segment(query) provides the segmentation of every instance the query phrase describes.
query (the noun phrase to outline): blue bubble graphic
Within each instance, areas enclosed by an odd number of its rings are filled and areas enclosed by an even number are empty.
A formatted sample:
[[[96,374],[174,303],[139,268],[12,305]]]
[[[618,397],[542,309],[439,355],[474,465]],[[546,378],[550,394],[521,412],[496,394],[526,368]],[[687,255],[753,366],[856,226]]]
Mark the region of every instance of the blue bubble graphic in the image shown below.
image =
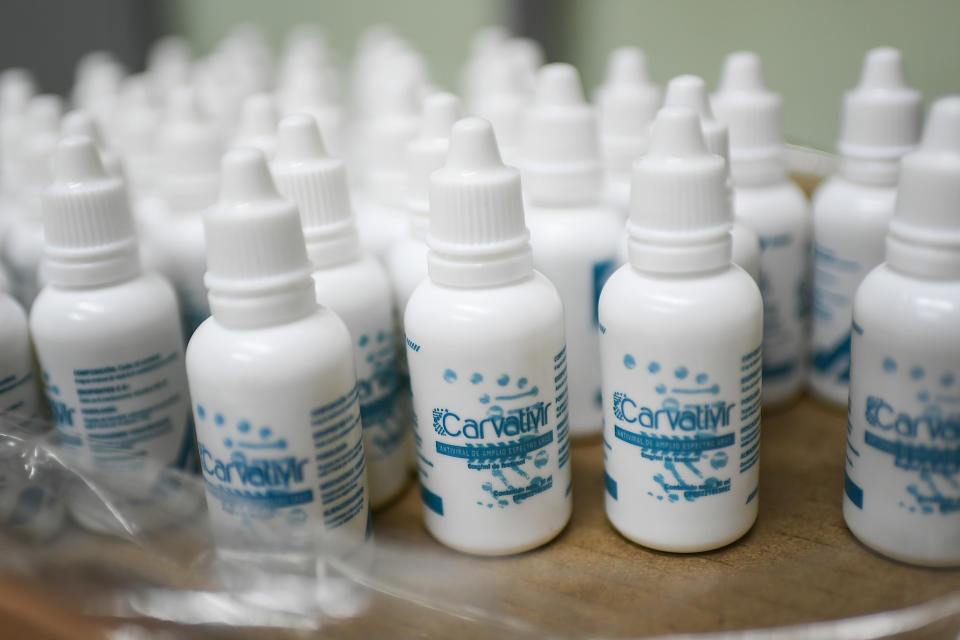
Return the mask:
[[[946,373],[941,376],[940,381],[941,386],[946,387],[952,386],[955,382],[955,378],[954,374],[950,373]]]
[[[624,366],[628,369],[634,369],[636,365],[636,361],[634,357],[630,354],[625,354],[623,358],[623,362]]]
[[[708,379],[708,375],[705,373],[701,373],[697,375],[695,379],[698,384],[702,384],[706,383]]]
[[[206,411],[203,405],[199,404],[197,406],[197,411],[198,417],[202,420],[206,418]]]
[[[919,380],[923,378],[925,374],[925,372],[923,368],[919,366],[914,366],[910,371],[910,377],[915,380]]]
[[[523,389],[526,385],[528,381],[525,377],[521,377],[517,382],[517,385],[519,389]]]
[[[651,361],[648,366],[648,370],[651,374],[655,374],[660,371],[660,364],[655,361]]]
[[[504,374],[499,378],[497,380],[497,384],[501,386],[505,386],[509,384],[510,378],[508,374]]]
[[[688,371],[686,367],[680,366],[675,370],[674,374],[677,379],[684,379],[688,376]]]
[[[925,391],[920,391],[922,392],[919,392],[917,397],[920,402],[926,402],[929,400],[930,396],[929,392]]]
[[[663,383],[659,384],[655,387],[655,391],[659,394],[664,394],[667,392],[667,388]]]
[[[897,365],[896,361],[889,357],[886,357],[883,361],[882,365],[883,369],[887,372],[893,372],[897,370]]]
[[[241,420],[237,425],[237,430],[242,433],[249,432],[251,426],[249,422],[245,420]]]
[[[473,384],[478,384],[483,381],[483,376],[479,372],[475,372],[471,377],[470,382]]]
[[[359,337],[358,342],[358,346],[362,347],[366,346],[369,342],[369,336],[365,334],[364,334]]]
[[[225,419],[223,415],[219,413],[218,413],[214,415],[214,420],[217,426],[221,426],[225,423]]]
[[[264,439],[268,439],[272,434],[272,430],[268,427],[260,427],[259,434],[260,438]]]
[[[233,444],[233,440],[229,438],[225,438],[223,442],[224,442],[224,445],[228,448],[232,448]]]
[[[457,376],[456,372],[451,369],[446,369],[443,374],[443,378],[446,382],[451,383],[455,382],[457,380]]]

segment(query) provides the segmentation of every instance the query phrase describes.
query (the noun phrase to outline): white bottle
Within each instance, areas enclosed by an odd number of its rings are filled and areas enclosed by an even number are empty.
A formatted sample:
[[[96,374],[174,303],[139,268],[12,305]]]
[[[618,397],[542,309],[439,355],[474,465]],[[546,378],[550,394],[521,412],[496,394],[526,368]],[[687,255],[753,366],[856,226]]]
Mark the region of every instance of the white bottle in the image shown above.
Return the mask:
[[[39,415],[40,401],[37,380],[34,373],[32,349],[26,315],[21,306],[8,294],[0,292],[0,415],[17,418],[22,422]]]
[[[533,248],[534,266],[555,285],[562,299],[568,363],[569,428],[572,438],[600,435],[602,413],[597,303],[604,284],[620,263],[619,256],[626,236],[621,216],[614,208],[601,202],[603,183],[594,110],[585,102],[578,72],[572,65],[556,63],[542,67],[538,76],[535,98],[525,117],[521,163],[526,219]]]
[[[728,193],[732,203],[732,182],[729,176],[729,138],[727,126],[715,118],[710,107],[705,83],[701,77],[690,75],[681,75],[672,79],[668,84],[663,106],[685,106],[694,110],[700,118],[705,143],[708,151],[723,158],[727,167],[727,177]],[[732,262],[741,267],[758,282],[759,276],[760,245],[758,236],[752,229],[741,222],[734,220],[731,230],[732,242]]]
[[[24,125],[24,131],[18,155],[19,180],[16,212],[3,239],[3,256],[9,268],[14,295],[28,312],[43,283],[40,272],[44,248],[43,227],[41,209],[41,193],[50,181],[52,157],[58,140],[63,101],[57,96],[45,94],[34,97],[28,105]]]
[[[609,56],[604,84],[597,88],[595,99],[598,118],[600,146],[606,172],[605,179],[605,201],[619,210],[625,220],[629,214],[631,171],[632,162],[646,150],[648,131],[662,100],[661,88],[652,81],[645,52],[635,47],[621,47],[612,51]]]
[[[390,246],[406,233],[407,219],[404,210],[406,175],[405,161],[407,144],[416,134],[419,128],[420,92],[422,88],[412,73],[398,69],[398,75],[388,80],[382,90],[383,112],[373,116],[363,141],[366,165],[365,184],[353,194],[357,225],[362,246],[384,262]]]
[[[78,465],[112,477],[117,484],[138,495],[150,494],[157,479],[151,469],[164,466],[186,467],[194,450],[189,426],[190,408],[184,365],[183,341],[173,289],[161,276],[141,271],[134,226],[122,180],[106,174],[94,144],[86,137],[67,137],[59,143],[54,165],[54,181],[43,195],[46,273],[48,281],[30,311],[30,326],[48,400],[61,445]],[[107,532],[123,525],[99,502],[88,503],[79,499],[69,502],[74,516],[87,528]],[[162,517],[166,510],[160,507],[155,517]]]
[[[219,184],[222,141],[215,127],[201,116],[192,91],[182,87],[171,95],[165,120],[160,132],[160,172],[156,207],[143,227],[145,264],[163,274],[174,287],[178,298],[184,334],[186,341],[210,313],[203,277],[206,270],[206,256],[202,212],[216,201]]]
[[[397,496],[405,487],[409,478],[404,445],[409,429],[409,405],[400,403],[400,385],[394,329],[393,296],[386,270],[374,257],[360,248],[349,199],[343,161],[328,156],[316,122],[311,115],[297,114],[286,118],[280,123],[278,153],[272,167],[278,190],[299,208],[308,257],[314,267],[313,277],[318,303],[340,316],[350,331],[356,365],[371,506],[378,509]]]
[[[370,522],[356,377],[349,332],[337,314],[318,306],[297,209],[277,194],[261,151],[236,148],[225,155],[222,168],[223,182],[219,201],[205,216],[209,271],[206,276],[212,314],[196,331],[187,348],[187,365],[210,520],[217,549],[220,554],[305,553],[329,550],[330,536],[343,534],[345,542],[364,541]]]
[[[814,256],[810,388],[819,397],[838,406],[847,405],[850,368],[851,321],[854,293],[865,275],[883,261],[885,237],[895,205],[900,158],[916,146],[921,130],[921,93],[906,86],[901,52],[891,48],[878,48],[867,52],[859,86],[846,93],[838,149],[841,159],[838,171],[819,187],[813,197],[815,251]]]
[[[604,409],[605,509],[610,522],[625,537],[644,546],[671,552],[696,552],[721,547],[745,535],[758,513],[762,318],[762,301],[756,282],[731,262],[731,217],[724,160],[706,149],[698,115],[688,107],[663,107],[652,126],[649,152],[634,163],[632,212],[628,223],[630,262],[610,277],[600,299],[601,349],[603,360]]]
[[[268,93],[259,93],[248,96],[243,100],[239,124],[231,146],[238,147],[251,147],[261,150],[270,161],[274,156],[277,148],[277,129],[279,117],[277,107],[273,96]]]
[[[527,90],[525,72],[505,50],[496,53],[491,52],[477,68],[478,75],[475,80],[476,95],[471,113],[491,122],[504,163],[515,167],[518,163],[523,128],[524,112],[530,100],[530,94]]]
[[[734,187],[734,218],[753,229],[759,237],[761,250],[759,282],[764,301],[763,402],[767,408],[787,403],[802,393],[806,380],[808,360],[807,350],[809,323],[812,220],[807,201],[799,187],[789,179],[785,163],[780,96],[765,87],[760,59],[754,53],[738,52],[726,57],[718,93],[713,95],[712,106],[717,117],[728,125],[730,142],[730,169]]]
[[[453,126],[447,163],[430,177],[429,278],[417,288],[407,305],[404,323],[413,396],[423,512],[427,529],[441,543],[464,552],[485,555],[515,554],[545,544],[562,530],[572,513],[562,303],[554,286],[534,269],[528,231],[524,225],[519,173],[501,162],[491,125],[480,118],[466,118]]]
[[[931,108],[920,148],[902,159],[896,209],[887,235],[886,262],[871,271],[859,287],[854,300],[846,468],[843,512],[847,525],[861,541],[878,552],[904,562],[929,566],[960,566],[960,383],[960,127],[960,94],[940,99]]]

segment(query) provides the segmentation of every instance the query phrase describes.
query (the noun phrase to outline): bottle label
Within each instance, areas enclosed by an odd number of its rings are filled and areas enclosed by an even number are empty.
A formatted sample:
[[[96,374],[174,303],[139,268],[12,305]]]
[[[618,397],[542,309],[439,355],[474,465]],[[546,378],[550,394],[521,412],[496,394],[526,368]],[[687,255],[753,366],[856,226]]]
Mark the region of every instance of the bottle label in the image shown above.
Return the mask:
[[[471,504],[481,511],[518,509],[543,495],[559,492],[568,500],[570,490],[566,349],[562,349],[550,360],[532,364],[532,369],[514,370],[494,363],[463,366],[429,366],[418,342],[408,337],[408,357],[413,375],[419,469],[425,506],[437,515],[446,515],[451,501],[456,500],[461,509]]]
[[[829,245],[816,243],[814,257],[812,353],[812,378],[821,380],[822,384],[837,385],[841,391],[838,395],[843,396],[849,382],[852,306],[855,293],[866,274],[883,260],[883,248],[866,246],[864,242],[860,241],[843,246],[839,244]]]
[[[15,373],[9,373],[0,379],[0,414],[5,413],[14,414],[24,417],[34,417],[38,411],[37,394],[34,375],[29,362]]]
[[[45,391],[61,445],[70,452],[101,470],[134,472],[143,468],[146,457],[164,464],[183,466],[189,460],[192,441],[189,436],[189,402],[184,371],[182,345],[162,351],[148,352],[135,360],[90,362],[81,367],[56,366],[66,364],[46,359],[43,377]]]
[[[810,312],[809,241],[790,233],[759,236],[761,250],[759,284],[763,301],[763,382],[776,384],[801,375],[806,359],[806,338]]]
[[[926,551],[938,551],[960,559],[960,538],[955,534],[960,528],[960,372],[955,349],[924,353],[895,348],[890,341],[873,336],[855,321],[853,336],[853,374],[851,381],[846,463],[845,494],[850,503],[886,530],[899,532],[904,545],[914,541]],[[939,545],[952,546],[951,550],[935,548]]]
[[[361,433],[358,394],[355,387],[348,392],[293,419],[296,409],[287,404],[290,414],[281,417],[256,414],[211,398],[198,397],[195,409],[201,466],[206,484],[215,536],[220,547],[250,547],[259,550],[307,551],[315,547],[321,533],[344,527],[365,531],[369,508],[366,492],[366,469]]]
[[[372,466],[398,453],[403,446],[406,434],[399,404],[400,391],[395,341],[391,327],[383,327],[361,334],[356,338],[355,349],[358,377],[359,400],[367,459]]]
[[[626,501],[637,509],[636,500],[651,500],[660,503],[693,503],[703,500],[714,500],[735,491],[740,504],[750,504],[757,495],[757,468],[760,442],[761,348],[757,347],[735,359],[710,363],[702,360],[694,367],[668,357],[640,360],[636,354],[651,351],[644,349],[619,354],[613,365],[614,374],[605,380],[606,421],[604,439],[607,493],[613,501]]]

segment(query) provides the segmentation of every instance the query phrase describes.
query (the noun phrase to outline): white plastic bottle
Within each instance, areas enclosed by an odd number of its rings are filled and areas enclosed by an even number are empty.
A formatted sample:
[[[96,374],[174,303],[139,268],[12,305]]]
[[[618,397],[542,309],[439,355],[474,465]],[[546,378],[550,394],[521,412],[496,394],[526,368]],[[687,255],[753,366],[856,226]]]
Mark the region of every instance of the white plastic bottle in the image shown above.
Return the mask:
[[[813,197],[814,235],[814,258],[810,388],[818,397],[838,406],[846,406],[849,392],[851,324],[854,293],[865,275],[883,261],[885,237],[895,205],[900,158],[916,146],[921,130],[921,93],[906,86],[901,52],[885,47],[871,50],[866,55],[859,86],[846,93],[838,149],[841,159],[838,171],[820,186]]]
[[[639,48],[627,46],[614,49],[609,56],[604,84],[597,88],[595,102],[597,110],[601,153],[606,171],[604,199],[610,205],[616,207],[624,219],[629,215],[631,170],[632,162],[646,150],[649,127],[662,101],[662,90],[652,81],[645,53]]]
[[[87,137],[68,137],[59,142],[54,165],[54,183],[44,192],[43,209],[47,282],[30,311],[30,326],[48,400],[62,447],[82,466],[112,477],[135,494],[149,494],[156,479],[148,470],[154,465],[186,467],[193,453],[193,439],[189,427],[190,407],[184,365],[183,341],[173,289],[161,276],[141,271],[134,225],[122,180],[106,174],[94,144]],[[86,527],[101,531],[116,530],[117,520],[100,504],[71,499],[70,506],[74,516]]]
[[[34,372],[32,349],[26,315],[19,303],[6,293],[0,292],[0,415],[6,414],[17,418],[28,419],[38,415],[40,407],[40,400],[37,381]]]
[[[696,112],[684,107],[663,107],[653,125],[648,153],[634,163],[632,209],[628,229],[630,236],[630,262],[610,277],[600,299],[601,349],[603,360],[604,409],[605,507],[610,522],[625,537],[644,546],[671,552],[699,552],[727,545],[747,533],[758,513],[762,318],[762,300],[756,283],[741,269],[731,264],[731,217],[723,159],[707,151]]]
[[[23,136],[18,154],[19,180],[16,211],[3,239],[3,256],[9,269],[14,295],[28,312],[43,283],[41,270],[44,247],[41,207],[41,193],[50,181],[52,157],[58,140],[63,101],[55,95],[43,94],[33,98],[28,105],[25,117]]]
[[[960,330],[960,94],[939,99],[930,110],[920,148],[902,159],[896,209],[887,235],[886,262],[873,269],[862,282],[854,299],[846,468],[843,510],[845,521],[856,537],[878,552],[901,561],[928,566],[960,566]]]
[[[521,158],[526,220],[530,232],[535,267],[555,285],[562,299],[568,363],[569,428],[572,438],[600,435],[602,416],[599,342],[597,304],[603,285],[620,263],[619,255],[626,236],[621,215],[612,207],[602,202],[603,176],[599,153],[594,110],[585,102],[578,71],[569,64],[556,63],[543,66],[538,74],[535,99],[526,113]]]
[[[709,104],[707,90],[702,78],[691,75],[683,75],[673,78],[668,84],[663,106],[685,106],[694,110],[700,117],[705,144],[709,152],[722,157],[727,167],[728,195],[732,198],[732,183],[729,177],[729,139],[727,126],[715,118]],[[734,219],[731,230],[732,242],[732,262],[741,267],[758,282],[759,276],[760,245],[758,235],[748,226]]]
[[[328,156],[316,122],[311,115],[297,114],[286,118],[280,123],[278,153],[272,167],[278,190],[299,208],[308,257],[314,267],[313,277],[318,303],[340,316],[350,331],[357,370],[358,388],[371,506],[375,509],[386,504],[404,489],[409,478],[404,444],[409,428],[409,405],[400,403],[400,385],[394,329],[393,296],[386,270],[374,257],[360,248],[349,199],[343,161]]]
[[[317,304],[297,208],[277,194],[262,152],[247,148],[228,151],[222,165],[223,184],[218,202],[205,216],[209,271],[205,276],[213,315],[198,328],[187,347],[187,365],[202,469],[206,482],[209,516],[217,549],[221,554],[330,552],[327,544],[363,542],[369,532],[369,506],[355,368],[349,332],[339,316]]]
[[[755,53],[740,52],[729,55],[725,60],[719,91],[713,95],[712,106],[717,117],[729,126],[731,170],[734,188],[734,218],[752,228],[759,237],[761,250],[759,282],[764,301],[763,400],[765,408],[782,405],[798,397],[805,385],[809,358],[807,354],[810,300],[812,220],[806,198],[798,186],[788,178],[785,162],[780,95],[766,89],[760,60]]]
[[[561,299],[550,281],[534,270],[528,232],[524,224],[519,172],[502,164],[490,123],[478,118],[466,118],[453,127],[446,165],[430,177],[429,278],[417,288],[407,305],[404,322],[413,395],[423,513],[427,529],[440,542],[457,550],[482,555],[499,555],[522,552],[544,544],[561,532],[572,513],[566,387],[566,362]]]
[[[215,203],[219,186],[222,140],[214,125],[201,116],[192,89],[182,88],[171,95],[165,120],[160,132],[160,175],[158,181],[158,200],[143,228],[145,264],[163,274],[173,285],[178,298],[184,334],[186,341],[210,313],[203,277],[206,270],[205,242],[202,212]]]

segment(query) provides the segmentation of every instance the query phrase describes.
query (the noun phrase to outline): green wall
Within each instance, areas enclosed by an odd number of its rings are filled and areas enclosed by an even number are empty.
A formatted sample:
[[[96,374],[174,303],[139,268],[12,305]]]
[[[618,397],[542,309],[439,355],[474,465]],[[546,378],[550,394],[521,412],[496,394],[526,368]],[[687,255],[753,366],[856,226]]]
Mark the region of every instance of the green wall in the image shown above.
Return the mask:
[[[698,73],[714,86],[724,53],[739,49],[753,49],[763,57],[769,85],[784,94],[786,131],[791,140],[832,149],[842,92],[856,82],[864,51],[876,45],[894,45],[904,50],[909,80],[929,97],[960,90],[960,0],[561,0],[537,3],[566,31],[559,36],[565,60],[579,65],[589,88],[601,80],[608,50],[623,44],[636,44],[646,49],[655,76],[661,83],[680,73]],[[449,88],[456,87],[456,75],[476,27],[493,22],[506,23],[511,7],[503,0],[166,0],[172,30],[186,35],[201,53],[207,51],[233,23],[250,20],[261,24],[273,44],[278,44],[287,28],[301,20],[325,25],[335,48],[348,58],[358,34],[365,26],[379,22],[390,24],[416,44],[428,58],[435,80]]]

